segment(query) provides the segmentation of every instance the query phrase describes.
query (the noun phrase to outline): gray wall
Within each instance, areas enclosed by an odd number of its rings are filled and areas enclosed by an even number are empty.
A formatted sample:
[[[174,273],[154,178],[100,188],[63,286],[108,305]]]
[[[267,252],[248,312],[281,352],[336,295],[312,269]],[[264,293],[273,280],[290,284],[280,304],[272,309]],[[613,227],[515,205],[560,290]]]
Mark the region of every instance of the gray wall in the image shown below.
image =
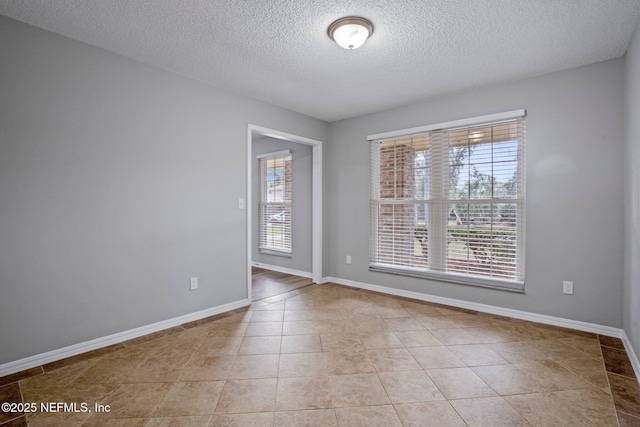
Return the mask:
[[[252,261],[296,270],[311,273],[312,263],[312,147],[303,144],[262,136],[257,136],[253,138],[252,151],[252,174],[253,178],[252,187],[252,217],[253,221],[252,230]],[[285,257],[262,253],[258,251],[259,237],[258,216],[259,186],[258,162],[256,155],[283,150],[292,149],[292,252],[291,257]]]
[[[636,29],[625,59],[626,63],[625,96],[625,185],[624,193],[625,209],[624,227],[625,231],[624,276],[624,328],[633,346],[636,355],[640,355],[640,23]]]
[[[327,123],[220,90],[0,16],[0,265],[0,364],[36,354],[246,298],[247,283],[246,210],[237,210],[237,198],[246,198],[247,123],[326,141]],[[189,291],[190,276],[199,276],[199,290]]]
[[[428,100],[421,103],[330,124],[328,142],[325,147],[325,199],[329,207],[324,232],[324,274],[384,286],[616,327],[622,327],[623,193],[623,61],[618,59],[534,78]],[[527,109],[527,128],[526,279],[526,295],[368,271],[369,202],[369,167],[367,135],[382,132],[518,109]],[[574,281],[574,295],[562,295],[562,280]],[[345,264],[346,255],[352,255],[353,264]]]
[[[324,275],[618,327],[624,326],[638,353],[640,344],[640,253],[638,232],[640,225],[640,122],[640,37],[637,30],[626,60],[614,60],[536,78],[465,92],[329,125],[315,119],[223,91],[0,16],[0,258],[0,343],[0,364],[238,300],[246,298],[246,211],[237,210],[237,198],[246,198],[246,136],[248,123],[324,141]],[[526,295],[368,272],[368,134],[516,109],[527,108],[527,262]],[[570,297],[561,293],[561,280],[574,280],[576,293]],[[199,276],[200,290],[188,291],[188,277]],[[623,145],[623,99],[626,103],[626,139]],[[623,222],[623,162],[626,203]],[[345,255],[353,256],[353,265],[345,265]]]

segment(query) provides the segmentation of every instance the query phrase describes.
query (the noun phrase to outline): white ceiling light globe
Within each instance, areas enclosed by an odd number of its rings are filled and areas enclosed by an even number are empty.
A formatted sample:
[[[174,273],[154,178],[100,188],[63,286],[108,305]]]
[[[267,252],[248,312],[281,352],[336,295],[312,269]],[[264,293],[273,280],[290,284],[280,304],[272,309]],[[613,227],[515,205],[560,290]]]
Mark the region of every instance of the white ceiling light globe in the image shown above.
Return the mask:
[[[345,17],[334,22],[329,26],[328,31],[329,36],[336,41],[337,44],[346,49],[355,49],[361,46],[370,36],[373,32],[373,27],[370,21],[363,18],[355,17]]]
[[[361,46],[366,41],[369,36],[369,31],[364,27],[359,25],[352,24],[348,25],[345,25],[338,28],[333,32],[334,40],[342,47],[346,49],[355,49]]]

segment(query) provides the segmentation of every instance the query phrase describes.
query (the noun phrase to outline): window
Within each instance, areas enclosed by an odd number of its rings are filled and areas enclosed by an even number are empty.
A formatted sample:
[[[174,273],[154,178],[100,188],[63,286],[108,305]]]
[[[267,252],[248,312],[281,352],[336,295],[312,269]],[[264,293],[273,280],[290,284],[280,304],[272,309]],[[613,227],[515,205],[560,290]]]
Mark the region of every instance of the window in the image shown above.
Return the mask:
[[[261,252],[279,255],[290,255],[292,251],[291,239],[292,221],[292,162],[291,149],[278,152],[258,155],[259,171],[260,198],[259,207],[259,248]]]
[[[371,233],[370,269],[476,285],[520,291],[524,290],[524,142],[525,132],[524,109],[513,112],[371,136]]]

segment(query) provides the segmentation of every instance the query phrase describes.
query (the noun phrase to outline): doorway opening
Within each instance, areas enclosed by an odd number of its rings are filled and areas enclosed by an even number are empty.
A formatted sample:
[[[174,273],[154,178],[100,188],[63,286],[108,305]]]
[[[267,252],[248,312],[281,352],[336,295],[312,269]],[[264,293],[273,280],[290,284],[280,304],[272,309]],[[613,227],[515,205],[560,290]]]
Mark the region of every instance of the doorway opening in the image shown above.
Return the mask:
[[[254,125],[249,124],[247,142],[247,267],[247,294],[249,300],[257,300],[292,291],[297,288],[320,282],[322,275],[322,167],[322,142],[308,138]],[[309,235],[304,240],[310,239],[310,260],[302,269],[286,267],[287,262],[268,262],[260,255],[258,250],[260,237],[258,235],[260,214],[258,208],[259,197],[256,193],[256,173],[257,157],[265,157],[259,149],[254,150],[254,143],[267,141],[277,147],[279,142],[288,144],[297,151],[310,153],[310,158],[305,159],[310,163],[309,172],[311,195],[305,194],[309,191],[299,193],[309,198],[304,205],[311,222],[304,228]]]

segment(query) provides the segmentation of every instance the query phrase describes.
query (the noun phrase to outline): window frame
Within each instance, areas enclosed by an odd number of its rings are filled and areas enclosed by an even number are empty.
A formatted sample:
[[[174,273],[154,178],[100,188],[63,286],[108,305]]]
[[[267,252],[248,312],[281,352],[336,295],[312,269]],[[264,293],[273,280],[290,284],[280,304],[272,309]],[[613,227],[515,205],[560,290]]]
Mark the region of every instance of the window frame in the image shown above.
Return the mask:
[[[291,149],[276,151],[257,155],[258,167],[258,184],[259,190],[258,213],[258,251],[264,254],[288,257],[292,257],[293,253],[293,212],[292,208],[293,194],[293,158]],[[282,222],[284,236],[282,239],[283,246],[269,245],[266,239],[267,233],[266,227],[269,220],[265,210],[271,210],[275,207],[282,207],[282,212],[288,215],[288,220],[286,219]],[[269,195],[267,189],[268,180],[267,175],[269,167],[267,162],[277,162],[282,160],[283,166],[283,179],[282,200],[273,201],[269,201]],[[286,165],[289,161],[289,172],[287,177]]]
[[[370,152],[371,177],[370,182],[370,259],[369,270],[410,276],[517,292],[524,292],[525,276],[525,205],[526,201],[525,188],[525,121],[526,111],[522,109],[501,113],[389,132],[371,135],[367,139],[371,145]],[[449,271],[447,249],[449,228],[445,206],[454,203],[448,187],[449,183],[448,175],[450,142],[447,133],[462,129],[481,126],[489,127],[517,120],[516,157],[517,190],[515,198],[492,198],[468,201],[472,204],[486,204],[491,206],[501,203],[515,205],[515,240],[515,280]],[[376,262],[380,258],[378,252],[379,243],[378,234],[379,226],[378,215],[385,200],[380,196],[380,171],[382,164],[380,157],[376,158],[374,147],[393,140],[423,136],[436,136],[434,144],[438,143],[438,138],[442,138],[437,149],[429,144],[429,168],[442,168],[435,173],[433,169],[429,170],[429,185],[433,184],[433,175],[440,174],[440,189],[437,184],[430,189],[443,194],[434,194],[430,192],[428,200],[420,199],[394,201],[390,203],[405,204],[423,204],[429,206],[441,203],[440,209],[429,209],[428,220],[429,239],[428,262],[426,267],[407,266]],[[434,217],[431,212],[442,212]],[[433,269],[436,264],[440,269]],[[496,162],[492,158],[491,165]],[[491,143],[496,144],[492,138]]]

